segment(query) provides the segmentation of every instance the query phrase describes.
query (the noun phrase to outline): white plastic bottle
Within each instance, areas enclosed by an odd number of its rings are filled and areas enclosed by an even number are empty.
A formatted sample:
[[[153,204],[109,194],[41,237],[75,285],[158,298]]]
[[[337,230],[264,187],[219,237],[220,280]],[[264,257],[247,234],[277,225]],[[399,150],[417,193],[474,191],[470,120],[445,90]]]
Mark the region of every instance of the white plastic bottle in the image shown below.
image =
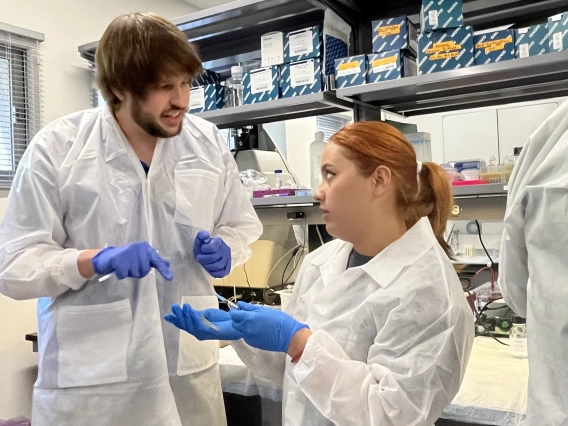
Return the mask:
[[[511,354],[512,357],[518,359],[525,359],[528,357],[527,342],[526,319],[519,317],[513,317],[513,326],[510,332],[510,337],[509,339]]]
[[[312,191],[315,191],[319,185],[321,181],[321,159],[323,150],[327,144],[324,141],[324,132],[316,132],[314,142],[311,143],[310,148],[310,164],[311,186]]]

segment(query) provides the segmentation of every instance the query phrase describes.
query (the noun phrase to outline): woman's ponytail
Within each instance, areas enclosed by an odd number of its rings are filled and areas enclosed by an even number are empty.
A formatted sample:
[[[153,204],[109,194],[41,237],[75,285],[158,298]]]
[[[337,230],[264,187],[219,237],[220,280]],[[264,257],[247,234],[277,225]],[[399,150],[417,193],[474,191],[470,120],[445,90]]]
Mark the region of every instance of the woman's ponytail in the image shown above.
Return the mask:
[[[451,249],[444,237],[446,229],[447,222],[450,216],[453,203],[453,193],[447,176],[444,170],[438,165],[432,162],[422,163],[422,168],[419,177],[419,189],[416,202],[419,213],[419,217],[427,216],[431,224],[434,233],[439,243],[449,257],[452,257]]]

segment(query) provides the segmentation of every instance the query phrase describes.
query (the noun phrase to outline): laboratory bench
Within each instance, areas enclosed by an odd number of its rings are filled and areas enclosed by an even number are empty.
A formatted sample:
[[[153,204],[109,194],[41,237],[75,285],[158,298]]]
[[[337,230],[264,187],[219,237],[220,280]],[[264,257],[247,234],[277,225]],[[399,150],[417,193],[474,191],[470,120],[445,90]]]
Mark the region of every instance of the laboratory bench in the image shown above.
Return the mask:
[[[462,426],[477,425],[500,426],[516,426],[524,420],[527,406],[528,374],[528,361],[515,359],[510,356],[509,348],[488,337],[477,337],[474,341],[473,349],[462,385],[458,394],[435,426]],[[281,410],[282,390],[281,385],[255,376],[245,365],[231,346],[220,348],[219,364],[223,391],[228,416],[231,420],[228,426],[252,425],[273,426],[281,426]],[[34,343],[34,351],[37,351],[37,333],[26,334],[26,339]]]

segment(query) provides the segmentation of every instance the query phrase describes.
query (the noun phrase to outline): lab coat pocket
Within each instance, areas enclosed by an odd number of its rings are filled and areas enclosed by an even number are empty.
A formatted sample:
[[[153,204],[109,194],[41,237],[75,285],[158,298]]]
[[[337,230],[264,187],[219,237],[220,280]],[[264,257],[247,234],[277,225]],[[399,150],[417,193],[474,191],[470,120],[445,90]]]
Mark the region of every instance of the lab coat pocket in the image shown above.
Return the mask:
[[[105,304],[81,306],[66,306],[59,308],[57,324],[57,340],[59,345],[58,362],[58,386],[62,388],[88,386],[122,382],[127,380],[127,352],[133,320],[132,315],[130,300],[126,299],[121,301]]]
[[[175,169],[175,182],[176,204],[174,219],[175,222],[212,232],[215,218],[215,202],[218,191],[220,175],[214,172],[206,170],[190,169],[179,170]]]
[[[178,360],[177,375],[182,376],[202,371],[212,366],[218,362],[219,352],[219,341],[200,341],[190,334],[182,330],[180,331]],[[202,310],[212,308],[218,308],[218,299],[214,296],[183,296],[181,302],[182,306],[186,303],[190,304],[194,310]]]

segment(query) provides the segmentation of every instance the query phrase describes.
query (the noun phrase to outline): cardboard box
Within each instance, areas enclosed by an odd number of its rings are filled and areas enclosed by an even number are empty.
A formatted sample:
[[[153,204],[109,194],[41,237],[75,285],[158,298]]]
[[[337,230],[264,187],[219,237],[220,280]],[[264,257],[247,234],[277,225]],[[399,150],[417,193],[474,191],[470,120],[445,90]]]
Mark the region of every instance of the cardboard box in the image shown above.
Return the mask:
[[[336,89],[361,85],[366,83],[367,65],[367,59],[366,55],[357,55],[359,56],[354,56],[335,60],[335,85]]]
[[[469,67],[474,65],[474,48],[472,27],[463,27],[458,29],[446,30],[442,30],[434,32],[422,33],[419,37],[419,75],[437,72],[459,69]]]
[[[417,42],[417,32],[414,26],[406,16],[396,18],[386,19],[372,22],[373,34],[373,52],[376,53],[395,50],[410,49],[415,55],[418,49]]]
[[[262,67],[266,67],[274,65],[279,65],[284,63],[284,34],[281,32],[273,32],[261,36],[261,61]]]
[[[421,18],[421,26],[422,32],[429,31],[434,31],[444,29],[453,29],[462,27],[464,22],[463,17],[463,5],[462,0],[422,0]]]
[[[245,104],[251,104],[279,99],[280,97],[280,66],[271,66],[262,68],[245,73],[243,81],[243,96]]]
[[[208,70],[204,70],[203,73],[195,77],[192,81],[192,87],[197,87],[211,85],[220,84],[221,80],[219,74],[213,71]]]
[[[549,52],[557,52],[561,51],[568,50],[568,13],[563,13],[549,18],[548,22],[549,30]]]
[[[515,59],[515,34],[513,30],[503,30],[474,36],[475,58],[475,65],[480,65],[505,61]]]
[[[413,76],[417,76],[417,69],[416,58],[410,55],[408,51],[402,50],[378,53],[367,55],[367,83],[373,83]]]
[[[301,30],[288,33],[285,38],[284,55],[284,62],[288,63],[301,61],[313,58],[323,58],[325,65],[325,73],[328,75],[333,75],[335,71],[335,60],[344,57],[348,56],[348,47],[345,42],[328,34],[325,35],[325,44],[321,26],[315,26]]]
[[[523,58],[542,55],[549,52],[549,40],[548,23],[546,23],[516,30],[516,58]]]
[[[213,85],[209,85],[192,88],[190,94],[190,104],[189,113],[199,113],[223,108],[225,104],[225,86],[214,84]]]
[[[321,59],[317,58],[312,58],[307,60],[283,65],[281,75],[281,90],[283,98],[287,98],[321,92],[324,88],[322,76],[321,63]]]

